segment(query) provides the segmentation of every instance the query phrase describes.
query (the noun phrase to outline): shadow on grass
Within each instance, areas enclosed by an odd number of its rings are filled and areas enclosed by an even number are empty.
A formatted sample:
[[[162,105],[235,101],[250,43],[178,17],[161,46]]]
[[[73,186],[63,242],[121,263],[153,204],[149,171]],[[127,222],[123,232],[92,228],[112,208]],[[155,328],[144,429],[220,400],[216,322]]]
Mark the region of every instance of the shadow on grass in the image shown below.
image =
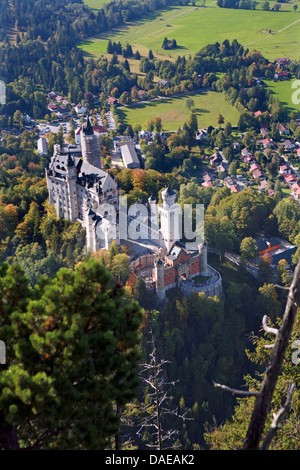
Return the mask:
[[[137,18],[137,19],[126,23],[121,26],[117,27],[112,27],[110,31],[104,32],[94,36],[95,38],[105,40],[111,39],[120,34],[123,34],[133,27],[137,27],[147,25],[150,21],[159,20],[157,19],[165,20],[162,18],[160,18],[163,14],[168,12],[171,10],[173,11],[181,9],[181,6],[177,4],[178,5],[171,5],[162,9],[155,11],[147,13],[141,18]]]
[[[193,112],[197,113],[201,113],[201,114],[205,113],[209,113],[209,110],[200,108],[193,108]]]

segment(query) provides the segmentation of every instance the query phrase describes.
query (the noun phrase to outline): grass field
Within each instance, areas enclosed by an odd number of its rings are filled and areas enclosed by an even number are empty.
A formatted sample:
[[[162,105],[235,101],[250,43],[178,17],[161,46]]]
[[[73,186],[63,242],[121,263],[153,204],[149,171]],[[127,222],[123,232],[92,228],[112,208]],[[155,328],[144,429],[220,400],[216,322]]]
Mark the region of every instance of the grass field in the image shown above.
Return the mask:
[[[261,2],[258,1],[257,10],[243,10],[223,9],[216,7],[216,0],[206,0],[204,9],[202,0],[196,0],[196,6],[173,6],[153,13],[142,19],[107,33],[101,34],[97,37],[82,42],[80,46],[87,53],[97,57],[106,52],[107,40],[119,41],[123,44],[129,43],[138,49],[151,50],[155,53],[165,57],[194,54],[205,45],[218,41],[222,42],[226,39],[232,40],[236,38],[239,42],[250,49],[260,50],[268,59],[272,60],[281,56],[287,56],[293,59],[300,59],[300,7],[295,13],[292,8],[296,0],[292,0],[286,4],[281,4],[282,12],[261,11]],[[171,39],[175,38],[180,48],[172,51],[165,51],[160,47],[165,36]],[[95,8],[97,4],[105,3],[105,0],[86,0],[86,3]],[[275,2],[270,0],[270,7]]]
[[[292,102],[292,94],[297,90],[292,88],[292,84],[294,80],[287,81],[275,82],[271,80],[264,80],[264,82],[268,87],[270,89],[271,93],[277,95],[278,98],[282,105],[286,107],[290,111],[299,111],[300,108],[299,105]]]
[[[84,3],[92,9],[101,9],[107,2],[108,4],[110,0],[84,0],[83,4]]]
[[[126,124],[131,124],[138,123],[142,125],[149,119],[153,119],[156,117],[161,117],[164,131],[172,131],[176,130],[186,122],[189,116],[189,111],[185,104],[187,97],[193,98],[195,105],[194,110],[197,116],[199,128],[207,128],[209,125],[216,126],[216,121],[219,114],[224,115],[225,122],[229,121],[232,125],[236,125],[239,117],[238,111],[225,101],[224,96],[220,93],[212,91],[204,91],[196,94],[189,94],[184,96],[168,98],[163,100],[150,102],[146,104],[138,104],[134,106],[120,109],[121,117],[122,121]]]

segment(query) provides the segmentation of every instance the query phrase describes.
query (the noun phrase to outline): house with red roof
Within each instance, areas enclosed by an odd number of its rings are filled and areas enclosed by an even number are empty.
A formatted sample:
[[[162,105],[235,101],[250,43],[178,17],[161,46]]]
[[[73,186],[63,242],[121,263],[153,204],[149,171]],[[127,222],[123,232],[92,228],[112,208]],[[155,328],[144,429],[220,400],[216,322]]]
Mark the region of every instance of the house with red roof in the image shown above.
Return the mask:
[[[286,183],[290,184],[297,181],[297,179],[295,175],[291,173],[292,174],[284,174],[283,176],[285,180]]]
[[[291,190],[291,194],[294,198],[295,200],[300,201],[300,185],[297,183],[296,183],[292,185]]]
[[[262,173],[260,169],[255,169],[252,173],[252,175],[255,180],[260,178],[262,177]]]
[[[286,125],[282,123],[280,123],[279,126],[279,131],[280,135],[289,135],[290,132]]]
[[[291,169],[286,165],[281,165],[279,168],[279,173],[280,175],[289,174],[291,173]]]
[[[206,188],[209,187],[213,187],[213,183],[212,185],[211,181],[206,181],[202,183],[202,187]]]
[[[237,185],[234,185],[230,186],[230,191],[233,193],[237,193],[241,191],[241,188]]]
[[[111,105],[115,105],[116,104],[118,100],[114,97],[108,97],[107,100]]]

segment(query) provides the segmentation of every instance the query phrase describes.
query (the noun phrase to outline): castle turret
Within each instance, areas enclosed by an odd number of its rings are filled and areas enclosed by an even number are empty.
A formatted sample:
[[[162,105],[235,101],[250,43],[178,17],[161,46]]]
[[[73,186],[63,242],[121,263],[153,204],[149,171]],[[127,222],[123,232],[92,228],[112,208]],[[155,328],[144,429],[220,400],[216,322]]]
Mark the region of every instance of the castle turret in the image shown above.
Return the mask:
[[[156,288],[156,292],[157,296],[161,299],[165,299],[165,294],[164,275],[164,265],[163,260],[159,259],[158,260],[155,264],[155,270]]]
[[[72,222],[77,221],[79,213],[78,212],[77,187],[76,189],[76,170],[74,158],[71,155],[70,150],[68,154],[67,167],[67,172],[66,179],[67,187],[68,209],[68,219]]]
[[[200,274],[203,276],[208,276],[208,272],[207,255],[207,244],[204,242],[203,244],[199,245],[200,263]]]
[[[100,140],[99,136],[95,135],[89,118],[88,116],[86,123],[82,125],[81,136],[81,142],[82,156],[85,161],[90,164],[98,168],[101,168],[101,151]]]
[[[163,207],[166,208],[167,208],[175,204],[176,196],[176,191],[172,190],[169,186],[163,191],[162,190]]]
[[[181,207],[177,204],[175,204],[176,196],[176,191],[172,190],[171,188],[167,187],[162,193],[163,205],[159,206],[161,234],[162,238],[161,242],[163,246],[165,246],[168,251],[170,250],[173,244],[181,239]]]

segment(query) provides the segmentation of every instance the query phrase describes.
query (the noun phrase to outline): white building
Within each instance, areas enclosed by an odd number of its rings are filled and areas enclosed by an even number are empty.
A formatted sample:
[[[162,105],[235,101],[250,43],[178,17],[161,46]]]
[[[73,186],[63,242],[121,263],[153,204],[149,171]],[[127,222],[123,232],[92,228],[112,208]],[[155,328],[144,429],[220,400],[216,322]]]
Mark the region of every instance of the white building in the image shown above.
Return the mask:
[[[74,109],[75,109],[75,112],[79,115],[85,114],[87,110],[86,109],[83,105],[79,104],[77,104]]]
[[[72,221],[79,221],[86,230],[86,241],[87,249],[91,251],[96,251],[102,248],[108,249],[112,241],[116,240],[119,245],[119,233],[118,218],[120,190],[116,182],[111,175],[100,169],[92,165],[78,157],[72,156],[70,148],[68,154],[61,151],[59,145],[55,145],[54,152],[49,168],[46,171],[46,177],[50,204],[54,205],[56,210],[56,216]]]
[[[136,168],[140,168],[140,163],[136,152],[134,143],[133,142],[129,142],[127,143],[123,143],[120,147],[122,159],[125,167],[128,168],[134,169]]]
[[[160,228],[162,239],[162,243],[168,251],[169,251],[174,243],[181,240],[181,208],[179,204],[175,204],[176,196],[176,191],[172,190],[171,188],[167,187],[162,193],[163,204],[159,206],[158,210],[160,215]]]
[[[42,137],[38,139],[37,145],[38,155],[47,155],[48,151],[47,146],[47,142],[45,138],[43,137]]]

